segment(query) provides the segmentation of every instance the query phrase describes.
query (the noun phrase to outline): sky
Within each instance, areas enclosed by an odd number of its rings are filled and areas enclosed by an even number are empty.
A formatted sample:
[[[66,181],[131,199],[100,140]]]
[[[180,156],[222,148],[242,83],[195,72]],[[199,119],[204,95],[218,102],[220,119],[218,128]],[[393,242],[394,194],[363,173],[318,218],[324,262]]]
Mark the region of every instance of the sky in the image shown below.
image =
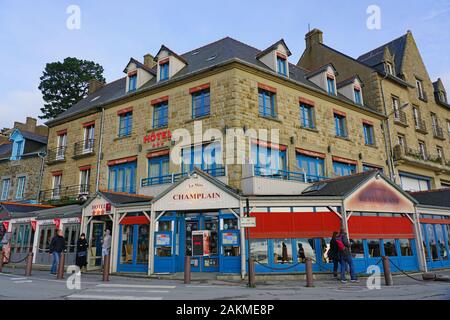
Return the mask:
[[[450,92],[450,0],[369,0],[324,1],[286,0],[282,1],[250,0],[163,1],[63,0],[0,0],[0,83],[0,128],[13,126],[14,121],[24,122],[27,116],[38,117],[44,103],[38,85],[46,63],[61,61],[68,56],[95,61],[104,67],[107,83],[124,76],[123,71],[131,56],[141,61],[146,53],[156,54],[162,44],[181,54],[224,37],[229,36],[262,50],[283,37],[292,53],[290,63],[297,63],[305,47],[304,36],[310,28],[318,28],[324,32],[324,43],[354,58],[398,37],[411,30],[433,81],[440,77]],[[367,10],[373,4],[380,9],[380,29],[367,28],[368,15]],[[73,20],[73,12],[66,12],[72,4],[80,9],[79,20]],[[79,28],[67,28],[67,20],[80,22]]]

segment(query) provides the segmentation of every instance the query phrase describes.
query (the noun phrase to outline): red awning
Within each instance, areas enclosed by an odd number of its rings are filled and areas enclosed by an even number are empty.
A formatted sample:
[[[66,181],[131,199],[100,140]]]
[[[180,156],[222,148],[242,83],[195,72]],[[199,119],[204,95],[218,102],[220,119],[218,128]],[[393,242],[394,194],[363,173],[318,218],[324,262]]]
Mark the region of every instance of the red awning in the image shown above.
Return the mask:
[[[130,217],[126,217],[121,220],[120,224],[124,225],[143,224],[148,224],[150,223],[149,219],[145,216],[128,216]]]
[[[412,222],[406,217],[379,217],[361,216],[351,216],[348,222],[349,234],[350,238],[369,239],[394,238],[414,238],[414,231]]]

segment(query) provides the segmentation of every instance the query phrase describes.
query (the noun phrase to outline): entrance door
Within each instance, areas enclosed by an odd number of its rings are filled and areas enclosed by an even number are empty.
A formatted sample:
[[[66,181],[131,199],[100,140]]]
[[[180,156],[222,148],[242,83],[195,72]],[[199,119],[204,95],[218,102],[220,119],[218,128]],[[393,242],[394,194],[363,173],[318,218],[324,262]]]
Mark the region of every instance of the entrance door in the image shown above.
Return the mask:
[[[74,265],[76,261],[76,245],[79,235],[79,231],[80,225],[75,223],[76,224],[65,224],[64,227],[64,235],[66,246],[67,251],[66,256],[66,263],[69,265]]]
[[[219,248],[218,233],[218,217],[212,216],[198,216],[185,221],[185,255],[191,256],[191,272],[217,272],[219,269],[219,261],[218,252]],[[200,234],[194,232],[194,231],[206,231],[206,239]]]
[[[56,231],[56,226],[52,224],[53,225],[43,225],[39,226],[39,232],[38,245],[36,259],[36,264],[50,265],[52,261],[51,255],[49,253],[49,248],[51,240],[55,235]]]
[[[96,221],[92,220],[90,223],[89,241],[88,260],[88,268],[92,269],[96,269],[101,267],[102,261],[102,241],[106,226],[106,223],[103,221]]]
[[[120,226],[119,248],[118,263],[118,272],[147,272],[148,268],[149,238],[149,224],[126,224]]]

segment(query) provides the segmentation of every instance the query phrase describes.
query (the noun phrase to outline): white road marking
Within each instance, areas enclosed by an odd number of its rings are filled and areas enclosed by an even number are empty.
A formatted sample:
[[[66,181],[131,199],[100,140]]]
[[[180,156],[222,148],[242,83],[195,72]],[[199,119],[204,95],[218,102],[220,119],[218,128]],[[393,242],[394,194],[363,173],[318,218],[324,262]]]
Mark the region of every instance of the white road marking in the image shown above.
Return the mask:
[[[147,297],[127,296],[118,296],[98,295],[87,295],[73,294],[75,295],[67,296],[68,299],[79,299],[104,300],[161,300],[164,298],[162,297]]]
[[[89,292],[104,292],[106,293],[123,292],[121,293],[125,292],[132,293],[130,292],[141,293],[169,293],[169,291],[165,290],[141,290],[123,289],[88,289]]]
[[[27,280],[27,278],[21,277],[19,278],[11,278],[12,281],[25,280]]]
[[[158,285],[140,285],[122,284],[98,284],[97,287],[110,288],[137,288],[156,289],[175,289],[176,287],[177,286]]]
[[[33,281],[31,280],[24,280],[20,281],[15,281],[13,282],[19,284],[24,283],[30,283]]]
[[[186,285],[186,287],[193,288],[217,288],[221,286],[211,285]]]

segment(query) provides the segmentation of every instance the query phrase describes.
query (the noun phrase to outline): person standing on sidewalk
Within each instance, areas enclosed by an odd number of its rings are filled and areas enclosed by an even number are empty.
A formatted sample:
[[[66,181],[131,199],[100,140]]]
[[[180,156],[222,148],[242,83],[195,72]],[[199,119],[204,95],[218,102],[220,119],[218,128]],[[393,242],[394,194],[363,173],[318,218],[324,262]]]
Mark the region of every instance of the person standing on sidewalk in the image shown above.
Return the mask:
[[[80,269],[80,270],[87,267],[87,256],[88,244],[84,234],[83,232],[77,242],[76,259],[76,264]]]
[[[337,279],[338,274],[339,258],[339,250],[336,239],[338,235],[338,232],[334,231],[330,243],[330,248],[328,252],[328,258],[332,260],[333,262],[333,277]]]
[[[111,244],[111,240],[112,240],[109,229],[108,228],[105,232],[105,235],[102,241],[102,264],[104,264],[104,257],[110,254]]]
[[[346,276],[346,265],[348,264],[350,270],[351,282],[358,282],[355,271],[350,248],[350,243],[347,236],[346,231],[341,229],[339,236],[335,239],[338,247],[339,259],[341,267],[341,283],[347,283]]]
[[[49,254],[51,254],[53,258],[53,260],[51,268],[51,274],[55,275],[57,274],[57,270],[62,252],[66,250],[65,240],[63,236],[63,233],[61,229],[58,229],[56,234],[52,239],[50,243],[49,250]]]

